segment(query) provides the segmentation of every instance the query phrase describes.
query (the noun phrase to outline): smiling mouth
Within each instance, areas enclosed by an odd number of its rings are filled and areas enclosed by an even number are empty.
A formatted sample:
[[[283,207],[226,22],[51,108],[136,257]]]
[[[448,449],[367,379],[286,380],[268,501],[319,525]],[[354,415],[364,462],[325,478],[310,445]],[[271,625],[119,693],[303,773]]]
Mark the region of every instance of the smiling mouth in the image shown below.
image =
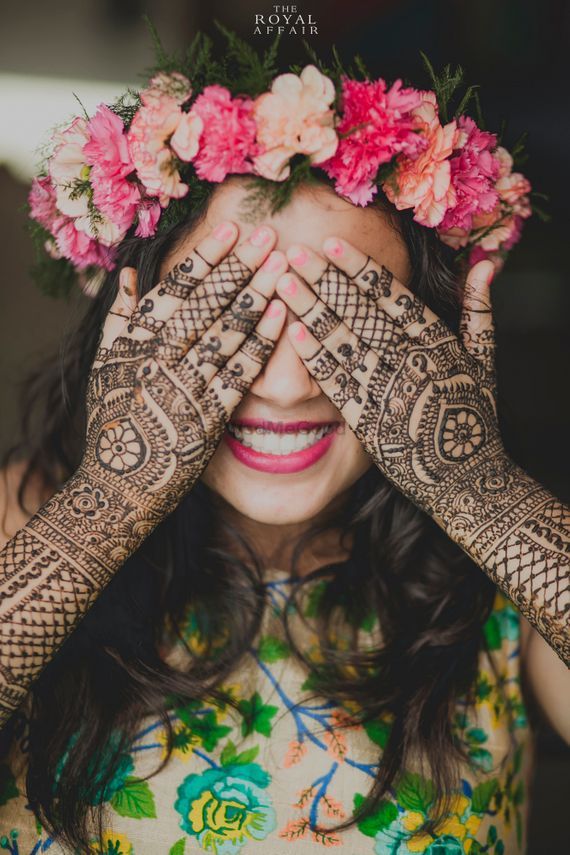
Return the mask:
[[[312,423],[308,422],[284,423],[256,422],[252,419],[250,423],[242,422],[229,422],[226,426],[227,432],[242,445],[258,453],[282,456],[305,450],[317,444],[327,435],[333,432],[339,423],[335,422]]]

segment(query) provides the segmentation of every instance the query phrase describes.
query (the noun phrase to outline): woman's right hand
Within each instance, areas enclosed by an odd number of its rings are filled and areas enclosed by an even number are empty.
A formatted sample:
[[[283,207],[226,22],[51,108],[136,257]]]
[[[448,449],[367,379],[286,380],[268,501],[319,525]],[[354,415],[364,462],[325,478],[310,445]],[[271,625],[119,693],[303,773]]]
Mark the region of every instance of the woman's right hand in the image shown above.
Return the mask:
[[[234,223],[224,223],[210,234],[137,303],[134,270],[123,268],[119,292],[104,325],[88,383],[86,444],[80,471],[87,489],[83,499],[86,511],[93,503],[94,490],[102,503],[108,490],[145,516],[146,511],[159,520],[172,511],[199,478],[213,454],[232,413],[267,360],[280,333],[286,314],[284,303],[275,301],[273,311],[265,312],[277,280],[287,267],[286,257],[278,251],[270,254],[277,235],[266,225],[232,250],[239,232]],[[74,505],[80,511],[82,496],[76,494]]]

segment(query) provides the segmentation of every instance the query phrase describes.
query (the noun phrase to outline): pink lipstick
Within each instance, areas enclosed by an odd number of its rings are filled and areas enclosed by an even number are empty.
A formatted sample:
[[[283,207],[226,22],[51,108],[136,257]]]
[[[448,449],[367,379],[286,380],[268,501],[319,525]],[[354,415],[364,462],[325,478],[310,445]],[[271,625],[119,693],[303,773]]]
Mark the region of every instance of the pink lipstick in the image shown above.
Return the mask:
[[[254,469],[275,474],[288,474],[303,470],[316,463],[328,450],[334,440],[338,422],[311,422],[307,421],[289,422],[275,422],[259,419],[237,419],[228,424],[224,433],[224,440],[236,458],[242,463]]]

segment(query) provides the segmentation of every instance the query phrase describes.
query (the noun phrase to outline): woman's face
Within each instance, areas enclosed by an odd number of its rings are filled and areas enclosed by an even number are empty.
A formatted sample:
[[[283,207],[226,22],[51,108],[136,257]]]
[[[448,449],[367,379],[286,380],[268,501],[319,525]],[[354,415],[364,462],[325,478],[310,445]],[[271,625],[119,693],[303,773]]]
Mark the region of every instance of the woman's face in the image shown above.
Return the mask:
[[[268,361],[232,415],[231,424],[240,423],[245,447],[239,438],[228,436],[228,429],[203,474],[202,480],[242,515],[259,523],[279,525],[307,522],[320,514],[357,480],[373,463],[336,408],[309,373],[287,337],[286,326],[297,317],[287,308],[288,316],[280,337]],[[343,237],[367,254],[384,264],[405,284],[410,278],[409,260],[405,245],[385,218],[377,210],[358,208],[340,198],[326,185],[299,189],[291,202],[279,213],[264,219],[277,233],[276,249],[286,252],[290,246],[304,244],[321,254],[323,241],[330,235]],[[242,204],[247,194],[247,183],[242,179],[231,179],[218,187],[210,204],[206,218],[164,262],[161,274],[188,255],[192,247],[220,222],[231,220],[240,227],[240,241],[248,237],[258,224],[244,221]],[[322,439],[314,433],[301,431],[299,426],[321,429],[335,422],[332,432]],[[256,427],[244,432],[249,420],[255,420]],[[259,433],[259,421],[268,432]]]

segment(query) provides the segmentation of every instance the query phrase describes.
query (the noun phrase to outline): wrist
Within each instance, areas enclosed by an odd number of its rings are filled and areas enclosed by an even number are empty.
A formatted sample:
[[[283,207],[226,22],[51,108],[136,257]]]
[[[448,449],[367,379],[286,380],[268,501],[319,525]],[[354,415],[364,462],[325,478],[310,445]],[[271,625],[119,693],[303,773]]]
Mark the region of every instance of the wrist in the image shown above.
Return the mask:
[[[553,496],[547,490],[530,476],[501,449],[496,454],[487,456],[474,464],[467,473],[463,472],[461,477],[446,486],[440,495],[433,513],[434,518],[450,537],[469,552],[475,551],[482,559],[492,551],[502,533],[517,527],[538,507]]]
[[[65,483],[34,515],[27,524],[39,537],[59,552],[73,557],[75,562],[96,570],[101,579],[113,573],[134,553],[160,520],[150,504],[135,502],[118,489],[112,478],[106,480],[81,465]]]

